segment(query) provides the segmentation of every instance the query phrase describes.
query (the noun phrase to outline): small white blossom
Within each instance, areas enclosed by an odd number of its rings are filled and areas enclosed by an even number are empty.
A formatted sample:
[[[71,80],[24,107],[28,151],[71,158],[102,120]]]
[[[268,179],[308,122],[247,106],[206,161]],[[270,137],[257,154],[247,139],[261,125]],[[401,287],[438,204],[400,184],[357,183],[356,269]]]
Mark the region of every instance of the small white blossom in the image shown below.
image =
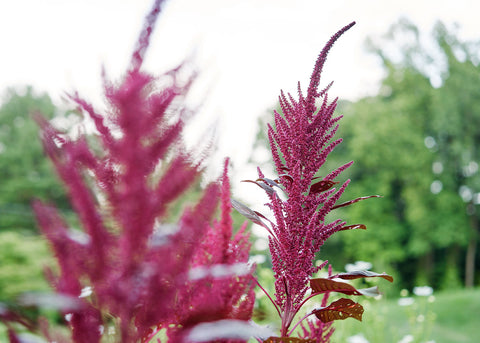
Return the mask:
[[[428,286],[423,286],[419,287],[414,287],[413,292],[415,295],[420,296],[431,296],[433,293],[433,288],[432,288]]]
[[[397,343],[410,343],[414,341],[414,337],[411,335],[409,334],[405,336]]]
[[[347,338],[347,343],[369,343],[369,342],[362,334],[358,334]]]
[[[414,299],[410,297],[404,297],[406,298],[402,298],[398,299],[398,305],[401,306],[409,306],[413,304],[414,303]]]

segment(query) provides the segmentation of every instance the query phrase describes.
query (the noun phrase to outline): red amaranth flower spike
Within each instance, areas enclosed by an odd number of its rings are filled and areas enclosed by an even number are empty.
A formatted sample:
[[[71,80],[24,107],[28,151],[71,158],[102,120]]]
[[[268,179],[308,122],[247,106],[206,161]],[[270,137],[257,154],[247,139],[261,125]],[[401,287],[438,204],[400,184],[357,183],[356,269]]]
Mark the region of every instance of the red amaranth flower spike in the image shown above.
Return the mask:
[[[326,215],[336,208],[346,206],[367,198],[360,198],[341,204],[337,203],[350,181],[346,181],[337,188],[336,178],[354,162],[350,162],[332,171],[322,178],[315,176],[324,164],[328,156],[342,140],[334,138],[341,116],[334,117],[337,100],[328,101],[328,90],[332,84],[319,91],[321,74],[329,51],[338,38],[356,23],[352,22],[337,32],[327,43],[317,58],[307,91],[305,96],[298,83],[298,100],[290,94],[281,93],[279,100],[282,113],[274,112],[274,126],[268,124],[268,136],[271,150],[278,177],[278,181],[286,195],[286,199],[280,197],[274,187],[279,185],[265,177],[259,168],[257,181],[245,180],[259,186],[264,189],[269,199],[268,207],[273,213],[275,220],[268,225],[261,219],[266,217],[244,206],[237,206],[242,214],[266,227],[270,235],[269,244],[275,280],[275,306],[281,317],[281,340],[291,336],[297,325],[302,325],[303,331],[302,338],[306,340],[312,339],[321,342],[327,342],[333,331],[326,319],[343,319],[349,317],[359,318],[359,314],[363,311],[360,305],[342,300],[329,306],[326,302],[331,291],[340,291],[347,292],[340,284],[324,283],[332,288],[325,293],[322,308],[302,318],[292,327],[293,320],[305,302],[321,292],[313,290],[309,296],[311,276],[327,264],[315,267],[315,255],[330,236],[338,231],[365,228],[362,224],[348,225],[340,219],[325,223]],[[306,326],[301,321],[314,314],[325,323],[315,323],[309,319]],[[317,107],[318,98],[322,99]],[[265,342],[276,340],[271,338]]]
[[[206,186],[198,203],[185,209],[178,223],[167,223],[168,207],[197,181],[201,174],[201,160],[183,146],[181,134],[189,111],[183,106],[185,97],[194,79],[193,73],[185,83],[183,64],[156,78],[142,70],[145,53],[163,1],[157,0],[146,19],[128,69],[119,83],[111,82],[103,75],[108,108],[103,114],[75,93],[69,97],[94,123],[97,133],[88,138],[84,135],[75,139],[57,130],[39,114],[35,116],[40,127],[45,150],[66,188],[81,227],[72,229],[53,206],[34,200],[33,205],[41,231],[50,242],[59,264],[58,276],[50,270],[49,276],[58,294],[48,296],[57,303],[71,330],[71,341],[81,343],[93,343],[112,339],[105,327],[115,326],[117,341],[127,343],[152,341],[160,329],[166,328],[171,342],[181,343],[189,330],[204,322],[228,320],[245,324],[251,318],[254,301],[252,269],[247,263],[250,245],[244,225],[235,235],[232,227],[229,180],[226,161],[221,185],[215,181]],[[45,337],[57,337],[45,323],[41,327]],[[213,221],[219,202],[221,210],[221,220]],[[12,342],[17,339],[12,330],[9,334]],[[4,321],[15,321],[9,317]]]
[[[252,280],[252,268],[248,263],[250,246],[249,235],[245,232],[246,224],[233,236],[232,225],[230,195],[230,184],[228,176],[228,158],[225,162],[221,188],[221,213],[219,221],[215,221],[205,232],[203,240],[195,250],[189,275],[190,280],[177,291],[178,305],[171,323],[179,323],[188,331],[201,322],[213,322],[225,319],[247,321],[251,318],[255,298],[254,293],[254,284]],[[179,327],[166,326],[167,330],[172,337],[176,337],[173,341],[179,340],[185,333],[178,333]]]

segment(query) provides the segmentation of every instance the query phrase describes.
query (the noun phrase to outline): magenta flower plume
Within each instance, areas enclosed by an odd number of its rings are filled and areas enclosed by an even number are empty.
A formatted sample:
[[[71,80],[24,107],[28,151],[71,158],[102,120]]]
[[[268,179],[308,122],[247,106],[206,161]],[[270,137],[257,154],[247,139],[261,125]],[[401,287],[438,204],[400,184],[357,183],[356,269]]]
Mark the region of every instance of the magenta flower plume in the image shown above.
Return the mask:
[[[318,57],[306,96],[303,95],[299,85],[299,98],[297,102],[289,93],[288,98],[282,92],[280,103],[283,115],[275,112],[275,129],[268,125],[268,134],[275,167],[280,177],[280,181],[288,197],[286,201],[281,200],[275,192],[270,195],[270,205],[276,220],[273,230],[275,236],[270,239],[273,267],[276,277],[276,301],[281,310],[291,314],[300,305],[308,288],[308,281],[312,274],[322,268],[314,266],[315,255],[328,237],[342,228],[345,224],[340,219],[328,224],[324,222],[326,214],[330,212],[342,194],[349,181],[345,182],[338,190],[331,188],[335,183],[334,179],[344,170],[350,166],[352,162],[336,169],[315,183],[315,176],[326,160],[330,152],[340,143],[341,139],[333,140],[341,116],[333,117],[336,104],[336,100],[329,104],[327,100],[327,88],[318,92],[320,77],[328,52],[336,40],[355,23],[351,23],[332,37]],[[318,97],[324,97],[321,106],[317,109],[315,102]],[[259,178],[265,178],[260,171]]]
[[[231,319],[245,321],[251,319],[254,297],[251,282],[251,268],[247,266],[249,242],[243,227],[233,238],[228,177],[225,170],[222,184],[212,183],[206,187],[198,203],[185,211],[177,223],[167,223],[169,205],[182,195],[201,175],[200,161],[182,145],[181,136],[188,110],[182,105],[194,77],[184,81],[183,64],[158,77],[154,77],[140,70],[152,31],[163,1],[156,1],[146,20],[127,72],[119,84],[111,82],[104,76],[105,97],[109,106],[105,113],[98,112],[76,93],[70,97],[78,106],[80,111],[91,118],[97,131],[96,135],[74,139],[56,129],[39,114],[36,119],[40,126],[45,150],[66,187],[81,226],[80,230],[71,229],[54,207],[36,200],[33,205],[40,228],[50,242],[59,264],[59,273],[49,272],[49,277],[57,292],[53,297],[71,328],[73,342],[99,343],[108,327],[116,327],[115,340],[123,342],[145,342],[151,340],[160,329],[167,328],[173,332],[171,342],[182,342],[186,331],[196,324],[206,321]],[[221,219],[211,224],[218,206],[221,199]],[[214,270],[224,270],[224,275],[217,277]]]
[[[226,160],[222,178],[221,195],[221,216],[219,221],[215,221],[204,233],[204,237],[192,260],[192,267],[189,273],[189,282],[179,290],[176,296],[179,300],[177,304],[188,304],[188,306],[179,306],[172,321],[174,323],[179,323],[184,330],[180,337],[188,335],[189,329],[200,322],[213,322],[221,320],[233,320],[248,321],[252,316],[255,297],[254,292],[254,284],[252,280],[252,267],[248,264],[250,245],[249,234],[245,232],[246,222],[237,233],[233,234],[231,212],[232,208],[230,200],[230,186],[227,172],[228,160]],[[169,333],[175,339],[171,341],[181,341],[176,334],[178,327],[168,326]],[[242,340],[232,340],[224,339],[217,342],[245,342]]]
[[[236,208],[249,219],[267,229],[269,235],[269,245],[275,279],[275,297],[274,304],[281,319],[281,337],[272,337],[264,342],[280,342],[287,339],[300,324],[303,330],[301,334],[302,342],[328,342],[333,331],[331,324],[332,320],[350,317],[361,319],[362,307],[348,299],[327,306],[328,294],[332,291],[341,292],[342,285],[333,284],[331,270],[328,279],[311,279],[311,277],[328,263],[315,266],[315,255],[330,236],[341,230],[366,228],[361,224],[348,226],[340,219],[329,222],[325,221],[326,215],[336,208],[349,205],[369,197],[355,199],[343,204],[336,204],[350,181],[346,181],[338,188],[334,187],[338,182],[334,180],[354,162],[348,163],[320,176],[317,176],[329,155],[342,140],[334,138],[341,116],[334,117],[337,99],[328,102],[328,90],[332,84],[319,91],[321,75],[328,53],[337,39],[356,23],[352,22],[336,33],[328,42],[319,55],[314,68],[306,94],[298,87],[298,100],[290,94],[281,93],[280,99],[281,113],[274,112],[274,127],[268,124],[268,134],[273,160],[279,177],[275,180],[267,179],[259,168],[257,181],[248,180],[265,190],[269,198],[268,206],[274,217],[274,221],[270,221],[263,215],[236,202]],[[292,327],[292,322],[302,306],[312,297],[324,293],[322,308],[314,311],[302,318]],[[315,315],[319,320],[301,322],[311,315]],[[285,193],[287,198],[278,196],[279,188]]]

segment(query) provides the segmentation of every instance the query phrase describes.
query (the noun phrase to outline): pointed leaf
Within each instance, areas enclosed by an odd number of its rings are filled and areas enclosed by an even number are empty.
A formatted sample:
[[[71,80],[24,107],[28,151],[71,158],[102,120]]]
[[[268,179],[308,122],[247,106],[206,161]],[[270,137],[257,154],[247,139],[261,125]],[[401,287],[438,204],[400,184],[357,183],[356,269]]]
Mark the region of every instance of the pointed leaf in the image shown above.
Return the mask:
[[[320,181],[311,185],[310,189],[310,193],[320,193],[325,191],[329,189],[336,184],[338,184],[339,183],[334,181],[328,180],[323,180],[321,181]]]
[[[355,224],[351,225],[348,225],[343,227],[338,230],[340,231],[346,230],[361,229],[366,230],[366,226],[363,224]]]
[[[324,308],[311,311],[319,320],[325,323],[330,322],[334,320],[343,320],[351,317],[361,321],[364,310],[361,305],[351,300],[352,299],[341,298],[328,306]]]
[[[322,278],[310,279],[310,286],[314,293],[322,293],[330,291],[334,291],[348,295],[363,295],[358,292],[356,288],[349,284],[348,283],[335,281],[328,279]]]
[[[306,339],[291,337],[270,337],[266,340],[262,342],[265,343],[315,343],[318,342],[314,339]]]
[[[274,225],[271,220],[270,220],[261,213],[257,211],[252,211],[261,218],[269,222],[272,226],[273,227]]]
[[[370,196],[360,197],[349,201],[338,205],[333,206],[332,209],[332,210],[338,208],[348,206],[359,201],[375,197],[383,197],[379,195],[372,195]]]
[[[332,291],[342,293],[348,295],[361,295],[374,297],[380,295],[380,293],[377,286],[363,289],[357,289],[351,285],[347,283],[342,282],[334,281],[330,279],[320,278],[315,279],[310,279],[310,286],[312,289],[313,293],[322,293]]]
[[[393,282],[393,277],[385,273],[381,273],[381,274],[370,271],[362,270],[360,271],[354,271],[346,273],[340,273],[331,277],[332,279],[335,278],[339,278],[347,280],[362,278],[371,277],[381,277],[391,282]]]
[[[374,287],[367,288],[356,290],[360,293],[365,296],[374,297],[381,295],[380,290],[379,292],[378,286],[374,286]]]
[[[243,204],[233,199],[231,199],[232,206],[241,214],[254,223],[261,226],[267,228],[270,232],[270,230],[266,224],[262,221],[255,211],[252,210]]]
[[[274,180],[267,178],[260,178],[255,181],[262,181],[266,183],[267,184],[272,187],[276,187],[280,188],[277,182]]]
[[[249,180],[243,180],[240,182],[248,182],[256,184],[258,186],[267,192],[267,194],[272,195],[275,193],[275,190],[270,186],[268,184],[257,182],[258,180],[257,181]]]
[[[291,175],[284,173],[285,174],[280,174],[279,177],[279,179],[284,178],[285,178],[291,183],[292,183],[294,179],[293,178]]]

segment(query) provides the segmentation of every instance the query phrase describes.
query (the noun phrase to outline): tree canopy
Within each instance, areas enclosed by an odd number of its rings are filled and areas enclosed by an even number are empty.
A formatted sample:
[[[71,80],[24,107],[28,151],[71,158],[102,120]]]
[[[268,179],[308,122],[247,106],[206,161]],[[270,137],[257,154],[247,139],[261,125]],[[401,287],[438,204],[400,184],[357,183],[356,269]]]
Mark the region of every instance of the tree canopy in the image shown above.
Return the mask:
[[[414,24],[404,20],[392,27],[388,34],[376,41],[370,39],[369,46],[382,60],[386,73],[379,95],[362,99],[354,103],[344,104],[340,135],[344,138],[343,148],[338,149],[339,158],[356,160],[349,174],[353,181],[346,197],[373,194],[383,195],[383,199],[375,201],[375,206],[359,204],[346,210],[350,223],[360,219],[371,229],[343,236],[344,253],[353,258],[372,261],[376,265],[394,266],[402,276],[406,287],[421,282],[447,287],[455,286],[463,277],[467,286],[473,286],[477,243],[480,194],[480,178],[478,170],[480,135],[480,103],[478,93],[480,89],[479,56],[474,54],[477,44],[458,41],[453,31],[438,22],[427,45]]]
[[[0,110],[0,171],[1,175],[0,190],[0,230],[8,229],[15,230],[19,229],[34,230],[35,224],[30,204],[34,197],[56,202],[62,209],[67,209],[65,193],[62,187],[58,181],[49,161],[45,158],[38,134],[38,128],[30,115],[35,111],[39,111],[49,118],[60,117],[59,113],[49,97],[45,94],[37,95],[32,88],[27,87],[24,93],[9,89],[4,93]]]

